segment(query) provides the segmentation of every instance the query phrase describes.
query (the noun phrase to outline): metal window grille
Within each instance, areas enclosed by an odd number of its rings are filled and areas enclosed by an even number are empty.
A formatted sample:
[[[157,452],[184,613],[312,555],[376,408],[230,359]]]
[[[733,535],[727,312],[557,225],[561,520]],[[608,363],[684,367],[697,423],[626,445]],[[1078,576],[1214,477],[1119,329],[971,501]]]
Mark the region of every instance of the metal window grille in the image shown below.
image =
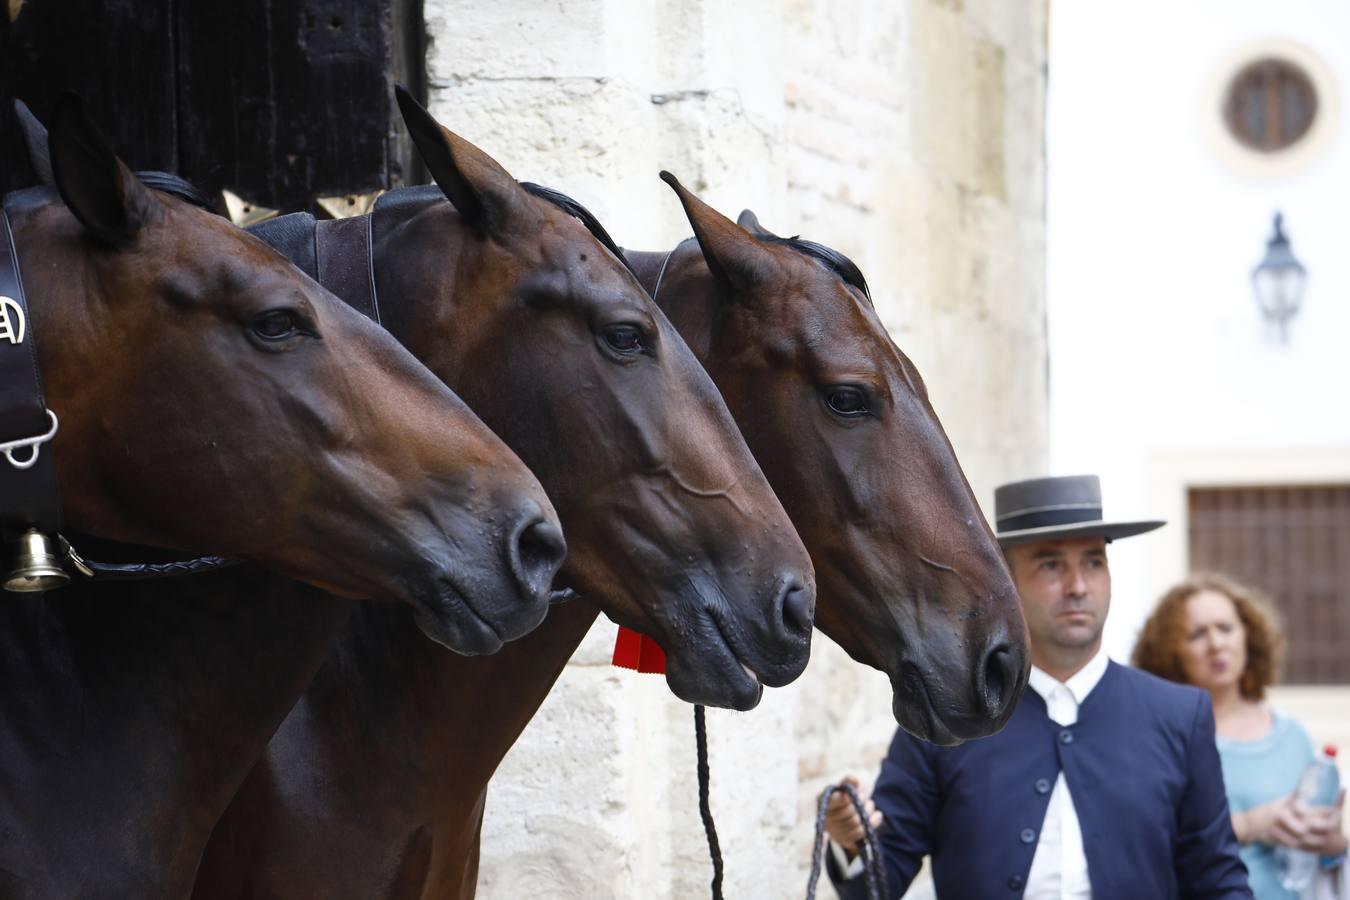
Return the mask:
[[[1281,615],[1288,640],[1284,682],[1307,684],[1350,684],[1350,484],[1190,489],[1188,530],[1190,569],[1222,572],[1268,592]]]

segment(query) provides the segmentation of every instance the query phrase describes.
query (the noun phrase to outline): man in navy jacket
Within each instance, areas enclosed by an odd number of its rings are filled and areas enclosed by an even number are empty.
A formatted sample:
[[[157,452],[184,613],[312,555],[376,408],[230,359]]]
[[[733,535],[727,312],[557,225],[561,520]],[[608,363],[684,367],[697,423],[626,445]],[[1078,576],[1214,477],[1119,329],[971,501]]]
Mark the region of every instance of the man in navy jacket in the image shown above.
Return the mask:
[[[1021,597],[1031,642],[1033,666],[1029,685],[1008,725],[998,734],[954,747],[936,747],[897,731],[868,806],[879,833],[891,898],[904,894],[926,855],[932,856],[934,883],[941,900],[989,900],[995,898],[1126,900],[1252,897],[1231,825],[1214,737],[1214,722],[1208,694],[1110,662],[1101,649],[1101,635],[1111,596],[1106,542],[1158,528],[1163,522],[1108,523],[1102,519],[1099,482],[1095,476],[1020,481],[996,490],[996,529]],[[863,829],[849,802],[836,794],[826,821],[833,844],[827,868],[843,900],[864,900],[867,883],[853,854]]]

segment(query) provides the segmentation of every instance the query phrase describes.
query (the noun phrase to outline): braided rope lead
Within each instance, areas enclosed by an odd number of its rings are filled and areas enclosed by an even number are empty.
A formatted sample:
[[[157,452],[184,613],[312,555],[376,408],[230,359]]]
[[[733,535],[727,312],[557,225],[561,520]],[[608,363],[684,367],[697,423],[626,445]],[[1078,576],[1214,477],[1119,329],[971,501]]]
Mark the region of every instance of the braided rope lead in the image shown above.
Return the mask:
[[[710,779],[708,760],[705,714],[705,706],[696,704],[694,709],[697,755],[697,769],[700,813],[708,843],[714,872],[711,884],[712,900],[722,900],[723,862],[716,830],[709,803]]]
[[[820,876],[826,839],[825,822],[829,799],[836,792],[844,792],[850,799],[863,825],[864,831],[864,841],[860,849],[862,856],[869,900],[885,900],[887,893],[886,877],[877,836],[868,818],[864,807],[856,791],[850,784],[827,785],[819,797],[810,874],[805,900],[815,900],[816,886]]]
[[[191,575],[228,568],[242,564],[243,560],[211,556],[160,563],[104,563],[83,558],[64,535],[60,537],[63,562],[68,562],[85,577],[102,581],[113,580],[144,580]]]
[[[84,566],[99,580],[119,580],[128,581],[190,576],[234,567],[242,564],[243,560],[214,557],[200,557],[195,559],[160,563],[125,564],[117,563],[103,563],[92,560],[81,560]]]

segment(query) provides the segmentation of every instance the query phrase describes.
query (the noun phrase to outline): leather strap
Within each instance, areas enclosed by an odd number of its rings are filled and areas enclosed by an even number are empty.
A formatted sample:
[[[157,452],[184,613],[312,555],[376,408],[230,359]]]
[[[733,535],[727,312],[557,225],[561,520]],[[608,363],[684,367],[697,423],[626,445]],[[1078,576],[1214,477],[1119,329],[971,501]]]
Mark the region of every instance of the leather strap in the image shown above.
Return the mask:
[[[27,443],[45,435],[54,434],[56,419],[47,410],[41,388],[35,338],[22,283],[17,255],[7,213],[0,209],[0,447],[8,450],[0,453],[0,532],[9,540],[30,526],[52,535],[61,529],[61,507],[50,440]]]
[[[317,280],[321,285],[376,322],[382,323],[375,289],[371,239],[371,219],[368,215],[349,218],[317,221],[315,228],[315,248],[317,264]]]

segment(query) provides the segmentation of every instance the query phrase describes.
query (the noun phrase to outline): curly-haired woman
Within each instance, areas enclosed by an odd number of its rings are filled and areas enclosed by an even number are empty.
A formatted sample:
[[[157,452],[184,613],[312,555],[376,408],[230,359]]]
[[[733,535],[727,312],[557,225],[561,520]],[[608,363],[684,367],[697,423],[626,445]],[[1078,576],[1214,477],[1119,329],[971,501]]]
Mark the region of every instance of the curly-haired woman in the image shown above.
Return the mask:
[[[1210,693],[1216,721],[1217,741],[1233,823],[1250,876],[1251,887],[1258,900],[1296,900],[1297,895],[1282,888],[1276,870],[1274,846],[1299,847],[1322,855],[1326,866],[1343,864],[1347,841],[1340,825],[1344,791],[1336,809],[1306,809],[1293,803],[1292,795],[1301,775],[1314,758],[1312,743],[1302,725],[1266,705],[1265,690],[1277,678],[1284,640],[1268,604],[1254,590],[1221,575],[1203,574],[1191,577],[1167,591],[1145,625],[1134,651],[1133,664],[1158,676],[1204,688]]]

